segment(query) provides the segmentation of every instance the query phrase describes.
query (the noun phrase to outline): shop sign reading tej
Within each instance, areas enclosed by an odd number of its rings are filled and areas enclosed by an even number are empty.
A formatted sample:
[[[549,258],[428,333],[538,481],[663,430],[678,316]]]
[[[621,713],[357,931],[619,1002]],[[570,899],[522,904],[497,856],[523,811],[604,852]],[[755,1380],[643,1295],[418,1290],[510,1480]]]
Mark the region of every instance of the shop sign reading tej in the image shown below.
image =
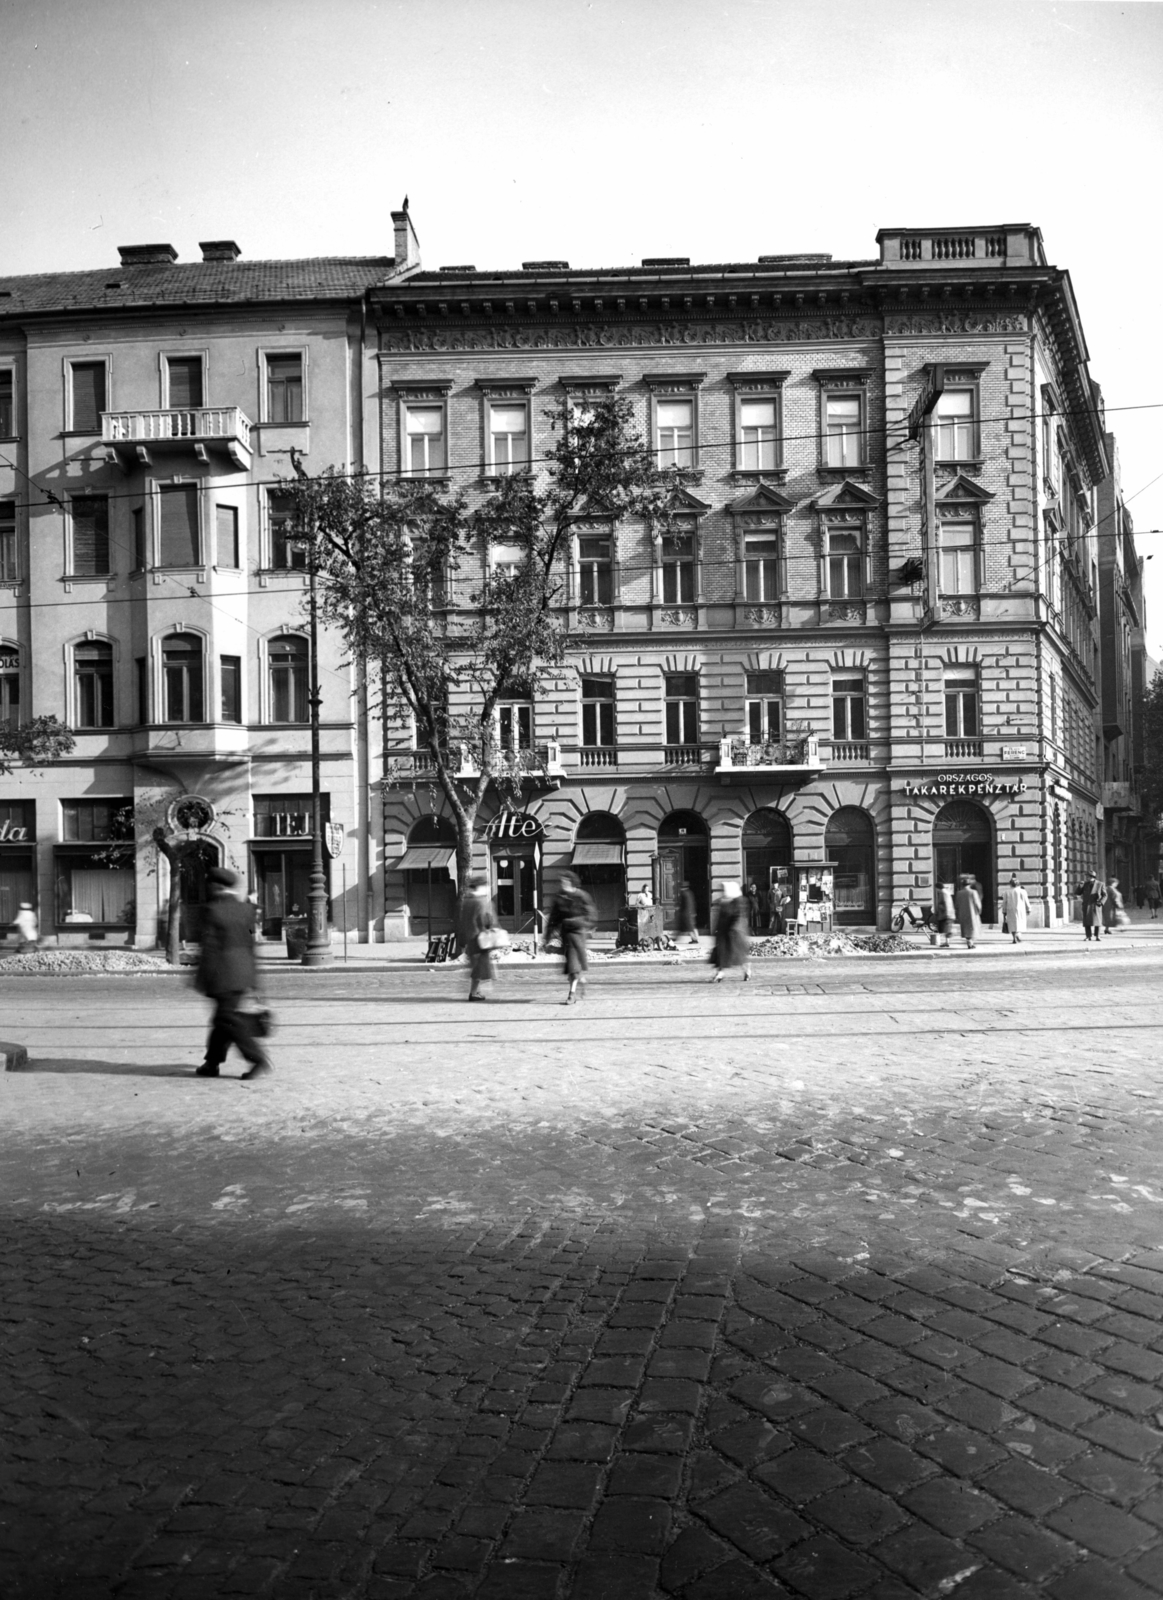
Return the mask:
[[[902,790],[906,797],[934,796],[939,797],[964,795],[989,796],[1014,796],[1027,792],[1027,786],[1024,780],[1000,781],[988,773],[944,773],[932,778],[919,781],[906,780]]]
[[[542,823],[537,817],[525,812],[519,813],[503,809],[481,829],[480,837],[487,841],[529,841],[540,838],[543,833]]]

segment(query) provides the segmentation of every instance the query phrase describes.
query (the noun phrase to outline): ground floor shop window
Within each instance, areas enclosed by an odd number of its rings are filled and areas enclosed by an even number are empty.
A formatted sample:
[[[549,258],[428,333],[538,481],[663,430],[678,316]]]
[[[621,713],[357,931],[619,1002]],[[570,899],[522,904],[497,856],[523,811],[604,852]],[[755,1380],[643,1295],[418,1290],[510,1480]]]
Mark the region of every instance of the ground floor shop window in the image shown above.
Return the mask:
[[[857,807],[842,807],[833,813],[826,827],[825,848],[827,859],[833,866],[833,888],[834,919],[837,924],[860,924],[875,923],[877,914],[875,888],[875,830],[869,814]]]
[[[593,900],[597,914],[596,929],[601,932],[617,930],[621,913],[627,902],[624,829],[616,817],[607,812],[591,812],[580,820],[571,861],[580,883]]]
[[[742,836],[743,886],[754,883],[759,899],[759,928],[771,929],[773,925],[773,908],[770,901],[771,890],[788,884],[792,859],[792,834],[786,817],[773,807],[763,807],[751,814],[744,825]]]
[[[658,851],[655,861],[654,900],[664,908],[664,926],[669,929],[676,927],[679,887],[686,882],[695,898],[697,927],[709,928],[710,912],[709,842],[706,824],[696,812],[676,810],[663,819],[658,831]]]
[[[58,846],[55,852],[56,922],[61,932],[129,928],[136,922],[136,879],[132,848],[120,848],[116,845]]]
[[[405,852],[395,866],[404,873],[405,897],[409,909],[412,932],[432,938],[454,931],[456,922],[457,888],[455,873],[456,829],[451,819],[443,816],[430,816],[419,819],[410,829]]]
[[[8,934],[21,904],[27,903],[36,907],[36,873],[35,850],[10,847],[0,847],[0,936]]]
[[[254,881],[257,896],[260,935],[265,939],[278,940],[285,937],[287,919],[306,918],[308,914],[312,851],[309,843],[284,848],[251,845]],[[330,897],[330,861],[324,856],[324,871]],[[330,923],[330,900],[328,900],[328,919]]]
[[[951,883],[956,888],[961,877],[967,875],[974,879],[982,898],[982,921],[992,923],[995,919],[995,883],[996,871],[993,835],[990,819],[983,809],[968,801],[952,801],[938,812],[933,823],[933,870],[935,883]]]

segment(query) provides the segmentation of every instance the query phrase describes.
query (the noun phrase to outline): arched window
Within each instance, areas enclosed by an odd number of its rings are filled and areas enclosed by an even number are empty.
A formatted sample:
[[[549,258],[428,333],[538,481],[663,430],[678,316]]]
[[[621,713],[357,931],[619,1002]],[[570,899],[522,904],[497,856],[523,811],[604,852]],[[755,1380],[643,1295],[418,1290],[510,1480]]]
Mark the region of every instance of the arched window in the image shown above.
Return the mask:
[[[195,634],[174,633],[162,641],[163,720],[170,723],[195,723],[204,721],[204,696],[203,647],[201,638]]]
[[[268,656],[270,683],[270,720],[274,723],[300,723],[308,721],[308,642],[300,636],[286,635],[271,640],[268,647]]]
[[[89,729],[112,727],[114,723],[113,677],[113,647],[106,641],[92,640],[76,644],[74,651],[75,714],[77,727]]]
[[[825,831],[825,850],[828,861],[834,864],[835,919],[838,923],[865,924],[876,921],[875,878],[875,831],[869,814],[858,807],[839,807],[829,819]]]
[[[16,727],[20,720],[19,669],[19,659],[17,650],[10,646],[0,646],[0,726]]]

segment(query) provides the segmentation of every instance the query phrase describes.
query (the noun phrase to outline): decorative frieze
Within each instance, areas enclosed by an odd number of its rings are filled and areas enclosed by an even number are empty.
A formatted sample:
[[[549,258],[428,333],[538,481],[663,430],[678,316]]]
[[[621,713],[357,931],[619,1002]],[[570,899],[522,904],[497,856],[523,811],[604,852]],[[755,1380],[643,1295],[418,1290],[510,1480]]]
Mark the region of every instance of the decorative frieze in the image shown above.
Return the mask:
[[[688,628],[695,627],[697,620],[697,612],[695,608],[668,608],[660,611],[659,620],[662,626]]]
[[[577,617],[578,627],[587,631],[612,631],[614,622],[613,611],[612,607],[583,607],[578,610]]]
[[[788,344],[826,340],[862,340],[878,338],[882,329],[878,318],[823,317],[762,322],[741,321],[539,327],[425,328],[383,328],[383,349],[398,353],[488,352],[505,350],[528,351],[558,349],[645,348],[773,343]]]

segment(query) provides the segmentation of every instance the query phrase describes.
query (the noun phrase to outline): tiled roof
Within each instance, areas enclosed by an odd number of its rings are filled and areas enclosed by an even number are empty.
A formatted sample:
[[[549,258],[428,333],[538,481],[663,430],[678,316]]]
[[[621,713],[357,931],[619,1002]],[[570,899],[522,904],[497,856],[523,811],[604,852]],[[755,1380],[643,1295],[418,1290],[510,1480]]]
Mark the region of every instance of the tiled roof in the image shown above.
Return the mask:
[[[385,284],[395,265],[392,257],[323,258],[197,262],[156,265],[117,265],[94,270],[0,278],[0,317],[154,306],[193,306],[286,301],[331,300],[358,297],[369,287]]]

